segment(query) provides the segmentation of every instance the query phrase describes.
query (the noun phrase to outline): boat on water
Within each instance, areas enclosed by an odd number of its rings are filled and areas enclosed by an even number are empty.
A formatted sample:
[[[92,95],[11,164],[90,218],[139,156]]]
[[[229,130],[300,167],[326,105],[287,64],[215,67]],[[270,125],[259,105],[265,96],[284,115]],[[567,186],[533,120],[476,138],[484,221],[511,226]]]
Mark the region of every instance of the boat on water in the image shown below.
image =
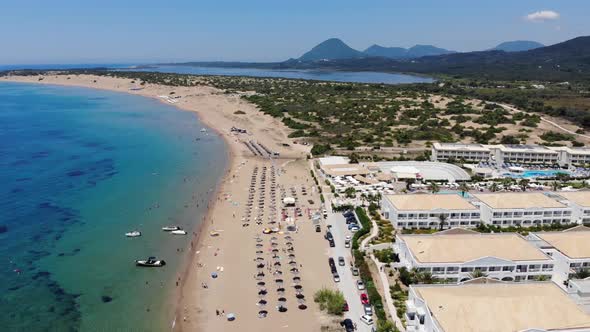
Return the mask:
[[[143,267],[161,267],[165,265],[166,264],[164,260],[159,260],[155,258],[157,257],[151,256],[146,260],[135,260],[136,266]]]
[[[125,233],[125,236],[128,237],[137,237],[141,236],[141,232],[136,230],[134,231],[133,231]]]
[[[171,234],[178,235],[185,235],[188,233],[184,230],[180,229],[176,230],[174,230],[170,232]]]
[[[180,230],[180,227],[178,226],[166,226],[162,227],[162,230],[165,231],[173,231]]]

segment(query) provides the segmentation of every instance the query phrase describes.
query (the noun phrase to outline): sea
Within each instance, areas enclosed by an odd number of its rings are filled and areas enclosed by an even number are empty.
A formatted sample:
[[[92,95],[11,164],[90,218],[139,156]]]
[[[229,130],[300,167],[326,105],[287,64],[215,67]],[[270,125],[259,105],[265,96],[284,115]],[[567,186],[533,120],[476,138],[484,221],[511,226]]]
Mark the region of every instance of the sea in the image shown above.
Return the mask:
[[[170,331],[175,308],[173,298],[182,267],[190,250],[193,229],[203,219],[208,201],[227,167],[227,150],[222,138],[202,124],[194,113],[183,111],[150,98],[92,89],[1,82],[0,87],[0,293],[0,331]],[[163,268],[138,268],[133,261],[155,256],[168,262]],[[175,236],[160,230],[164,225],[179,225],[190,233],[186,236]],[[126,238],[125,232],[140,230],[142,237]]]

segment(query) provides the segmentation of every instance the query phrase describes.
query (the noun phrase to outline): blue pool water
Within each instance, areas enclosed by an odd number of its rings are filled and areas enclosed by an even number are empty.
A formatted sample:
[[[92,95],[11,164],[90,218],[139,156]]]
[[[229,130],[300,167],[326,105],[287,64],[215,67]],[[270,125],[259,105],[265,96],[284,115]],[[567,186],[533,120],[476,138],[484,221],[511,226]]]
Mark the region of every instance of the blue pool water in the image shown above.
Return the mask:
[[[201,125],[195,115],[147,98],[89,89],[7,83],[0,83],[0,290],[0,326],[2,331],[128,331],[163,331],[169,324],[175,308],[169,299],[174,291],[179,267],[185,256],[192,237],[173,237],[159,230],[165,224],[178,224],[189,230],[202,218],[209,196],[223,172],[226,161],[226,151],[222,139],[214,134],[199,132]],[[167,260],[167,267],[159,269],[141,269],[134,267],[133,260],[154,255]],[[142,230],[143,237],[127,239],[123,233],[134,229]]]
[[[548,177],[552,177],[556,176],[556,174],[560,173],[565,174],[569,174],[569,172],[560,170],[531,170],[529,171],[525,171],[521,174],[513,173],[509,173],[509,176],[515,178],[533,178],[542,177],[540,178]]]

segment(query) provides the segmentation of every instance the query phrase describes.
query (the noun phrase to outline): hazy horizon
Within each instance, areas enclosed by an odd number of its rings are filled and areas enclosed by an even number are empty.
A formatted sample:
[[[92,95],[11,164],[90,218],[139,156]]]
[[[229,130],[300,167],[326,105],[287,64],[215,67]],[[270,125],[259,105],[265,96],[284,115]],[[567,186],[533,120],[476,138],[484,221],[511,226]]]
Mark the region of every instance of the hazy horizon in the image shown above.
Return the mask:
[[[363,50],[372,45],[410,47],[416,44],[428,44],[460,52],[485,50],[505,41],[532,40],[548,45],[589,34],[590,24],[584,16],[590,9],[590,4],[579,1],[559,2],[546,0],[500,1],[474,4],[466,0],[455,0],[442,3],[434,0],[402,4],[384,0],[372,1],[368,4],[347,1],[334,5],[306,0],[276,6],[274,2],[257,0],[246,3],[233,0],[222,3],[197,4],[186,0],[177,1],[173,7],[161,2],[150,0],[142,2],[141,6],[133,6],[112,0],[82,3],[71,0],[60,0],[49,3],[40,0],[4,5],[0,29],[7,32],[0,36],[0,42],[5,46],[0,56],[0,65],[49,64],[140,63],[195,61],[282,61],[292,57],[298,57],[317,44],[329,38],[339,38],[355,49]]]

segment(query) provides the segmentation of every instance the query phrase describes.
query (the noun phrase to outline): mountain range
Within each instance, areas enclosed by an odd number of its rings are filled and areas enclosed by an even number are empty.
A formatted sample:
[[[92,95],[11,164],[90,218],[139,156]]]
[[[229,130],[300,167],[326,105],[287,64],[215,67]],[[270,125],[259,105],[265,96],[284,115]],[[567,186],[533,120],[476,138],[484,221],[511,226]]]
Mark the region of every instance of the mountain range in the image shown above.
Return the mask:
[[[317,45],[297,59],[304,62],[361,58],[368,57],[381,57],[393,59],[408,59],[457,53],[453,51],[431,45],[416,45],[410,48],[396,47],[386,47],[375,44],[362,51],[355,50],[338,38],[330,38]],[[513,52],[524,51],[541,47],[545,45],[532,41],[512,41],[502,43],[491,49],[508,52]]]

